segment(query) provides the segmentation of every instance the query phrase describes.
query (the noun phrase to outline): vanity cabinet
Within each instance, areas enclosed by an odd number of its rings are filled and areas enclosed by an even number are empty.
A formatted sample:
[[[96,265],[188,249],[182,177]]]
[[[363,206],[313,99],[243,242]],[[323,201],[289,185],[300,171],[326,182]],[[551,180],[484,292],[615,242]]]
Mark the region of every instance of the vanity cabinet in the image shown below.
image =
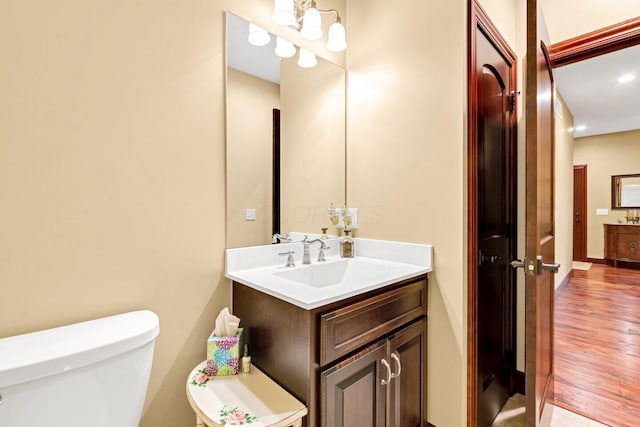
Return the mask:
[[[640,225],[628,224],[604,224],[605,258],[608,263],[617,267],[619,261],[634,263],[640,263]]]
[[[322,407],[321,426],[328,427],[369,426],[383,427],[388,426],[398,427],[411,426],[421,426],[425,417],[422,400],[424,387],[423,379],[425,378],[426,320],[422,319],[401,330],[387,339],[376,343],[350,358],[322,372],[321,377],[321,397]]]
[[[304,425],[311,427],[383,427],[414,427],[426,424],[426,387],[427,275],[410,279],[313,309],[305,309],[237,282],[233,282],[233,311],[241,320],[250,348],[253,363],[306,405],[309,412]]]

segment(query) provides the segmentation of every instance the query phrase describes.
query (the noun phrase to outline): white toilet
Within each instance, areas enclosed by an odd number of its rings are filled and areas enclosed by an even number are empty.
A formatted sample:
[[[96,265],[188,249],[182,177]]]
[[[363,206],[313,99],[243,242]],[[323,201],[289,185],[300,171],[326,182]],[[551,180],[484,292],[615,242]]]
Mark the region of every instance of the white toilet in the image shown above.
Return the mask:
[[[155,338],[159,332],[159,319],[152,311],[137,311],[71,325],[17,336],[0,339],[0,427],[35,427],[39,426],[56,427],[135,427],[139,424],[150,375]]]

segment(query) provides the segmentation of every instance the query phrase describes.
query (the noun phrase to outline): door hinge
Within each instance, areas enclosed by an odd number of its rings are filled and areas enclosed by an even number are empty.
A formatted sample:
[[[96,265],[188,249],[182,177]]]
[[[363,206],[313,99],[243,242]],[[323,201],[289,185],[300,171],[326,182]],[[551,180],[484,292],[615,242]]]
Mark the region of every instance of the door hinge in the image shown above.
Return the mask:
[[[520,96],[520,91],[511,91],[510,95],[509,96],[509,111],[511,112],[515,111],[516,103],[516,98],[519,94]]]

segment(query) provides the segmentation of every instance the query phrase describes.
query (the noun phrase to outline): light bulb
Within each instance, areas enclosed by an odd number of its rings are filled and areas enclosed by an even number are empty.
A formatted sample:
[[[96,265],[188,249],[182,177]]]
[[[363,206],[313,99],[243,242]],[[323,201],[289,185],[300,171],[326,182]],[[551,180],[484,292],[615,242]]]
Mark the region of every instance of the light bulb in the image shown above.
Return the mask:
[[[276,24],[287,26],[291,25],[295,25],[294,6],[294,0],[275,0],[274,5],[274,10],[272,15],[272,19]]]
[[[305,11],[303,19],[303,25],[300,33],[302,37],[308,40],[317,40],[321,38],[323,34],[321,23],[321,16],[319,11],[315,7],[311,6]]]
[[[339,21],[335,21],[330,27],[328,32],[328,36],[327,49],[334,52],[339,52],[345,50],[347,46],[346,41],[345,28]]]
[[[249,33],[248,40],[252,45],[257,46],[264,46],[270,42],[270,36],[268,32],[264,29],[250,22],[249,27]]]
[[[314,67],[317,63],[316,55],[314,53],[303,48],[299,48],[299,55],[298,66],[305,68],[310,68]]]
[[[296,49],[294,45],[289,41],[280,37],[276,37],[276,45],[275,52],[278,57],[283,58],[289,58],[295,55]]]

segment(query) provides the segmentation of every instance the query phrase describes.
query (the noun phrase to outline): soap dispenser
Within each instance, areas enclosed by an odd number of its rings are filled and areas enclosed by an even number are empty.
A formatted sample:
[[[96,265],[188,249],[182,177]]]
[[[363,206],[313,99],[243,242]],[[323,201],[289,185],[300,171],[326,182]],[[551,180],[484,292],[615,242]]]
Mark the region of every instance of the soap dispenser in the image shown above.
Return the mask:
[[[345,237],[340,244],[340,251],[341,257],[348,258],[354,258],[354,243],[352,238],[349,234],[351,230],[344,229]]]

